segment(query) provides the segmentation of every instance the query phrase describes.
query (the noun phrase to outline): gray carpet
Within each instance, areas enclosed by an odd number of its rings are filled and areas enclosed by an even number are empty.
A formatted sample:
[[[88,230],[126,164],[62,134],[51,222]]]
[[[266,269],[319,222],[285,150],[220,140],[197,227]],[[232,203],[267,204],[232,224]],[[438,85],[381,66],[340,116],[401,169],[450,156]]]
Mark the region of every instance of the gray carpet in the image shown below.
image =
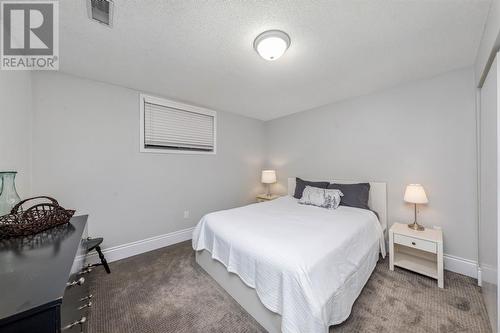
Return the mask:
[[[89,320],[89,333],[134,333],[231,332],[266,332],[263,328],[248,314],[213,280],[195,262],[190,241],[111,263],[112,274],[107,275],[101,267],[94,270],[90,282],[90,287],[95,297]],[[472,278],[449,272],[445,272],[445,290],[438,289],[434,280],[399,269],[393,272],[388,271],[388,260],[380,262],[352,309],[352,314],[344,323],[331,327],[330,333],[355,332],[491,332],[479,289]]]

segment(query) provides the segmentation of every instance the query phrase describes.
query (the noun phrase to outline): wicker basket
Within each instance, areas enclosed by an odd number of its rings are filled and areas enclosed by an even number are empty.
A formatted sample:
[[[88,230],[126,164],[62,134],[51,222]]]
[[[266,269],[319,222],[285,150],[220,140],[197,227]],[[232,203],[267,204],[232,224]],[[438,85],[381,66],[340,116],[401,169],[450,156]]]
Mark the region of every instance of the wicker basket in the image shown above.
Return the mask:
[[[69,222],[75,211],[73,210],[67,210],[61,207],[56,200],[50,197],[43,196],[39,196],[24,200],[20,202],[12,208],[11,213],[0,217],[0,238],[6,238],[32,235],[43,231]],[[23,204],[33,200],[39,200],[44,199],[50,202],[36,204],[24,211],[22,208]]]

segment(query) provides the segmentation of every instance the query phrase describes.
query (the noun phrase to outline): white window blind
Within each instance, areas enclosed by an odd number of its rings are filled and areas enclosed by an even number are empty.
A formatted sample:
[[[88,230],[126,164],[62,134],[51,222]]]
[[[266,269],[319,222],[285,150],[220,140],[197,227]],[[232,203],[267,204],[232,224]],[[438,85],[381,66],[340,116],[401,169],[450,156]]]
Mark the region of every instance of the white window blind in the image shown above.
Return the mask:
[[[215,152],[215,112],[168,101],[155,98],[146,98],[142,98],[144,115],[143,121],[144,127],[144,148],[150,150],[168,150],[202,152]]]

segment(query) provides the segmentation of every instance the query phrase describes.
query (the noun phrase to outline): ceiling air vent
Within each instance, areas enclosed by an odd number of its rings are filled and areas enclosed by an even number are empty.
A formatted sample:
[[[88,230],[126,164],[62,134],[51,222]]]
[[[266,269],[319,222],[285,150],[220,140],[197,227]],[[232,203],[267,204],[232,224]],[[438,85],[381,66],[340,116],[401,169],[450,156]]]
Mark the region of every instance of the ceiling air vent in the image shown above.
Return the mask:
[[[114,7],[113,1],[109,0],[87,0],[88,14],[91,19],[110,27],[112,26],[113,16],[113,5]]]

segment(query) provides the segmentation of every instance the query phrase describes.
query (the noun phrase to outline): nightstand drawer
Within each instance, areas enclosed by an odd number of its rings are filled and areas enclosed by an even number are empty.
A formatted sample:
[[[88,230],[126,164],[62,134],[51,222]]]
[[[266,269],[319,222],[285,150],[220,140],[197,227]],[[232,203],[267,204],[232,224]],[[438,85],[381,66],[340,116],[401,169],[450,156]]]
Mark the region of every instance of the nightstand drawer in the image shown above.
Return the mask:
[[[424,251],[433,253],[437,253],[437,250],[436,243],[434,242],[424,240],[410,237],[398,234],[394,234],[394,243],[400,244],[406,246]]]

